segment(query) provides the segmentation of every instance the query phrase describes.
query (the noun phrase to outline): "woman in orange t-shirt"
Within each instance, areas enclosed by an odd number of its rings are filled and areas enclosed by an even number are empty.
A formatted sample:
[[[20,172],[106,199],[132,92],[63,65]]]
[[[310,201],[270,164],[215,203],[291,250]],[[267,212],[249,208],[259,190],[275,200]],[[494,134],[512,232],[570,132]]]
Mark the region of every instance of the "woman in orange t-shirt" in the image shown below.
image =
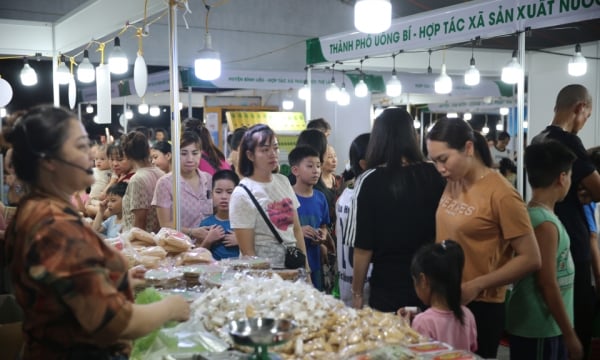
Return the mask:
[[[465,253],[462,289],[462,300],[474,314],[477,323],[478,343],[478,354],[485,358],[495,358],[504,325],[504,308],[505,286],[538,269],[541,265],[540,255],[525,204],[516,190],[497,172],[491,168],[492,161],[485,137],[473,131],[469,124],[461,119],[444,119],[437,122],[427,136],[427,149],[439,172],[448,181],[436,213],[436,242],[451,239],[460,243]]]

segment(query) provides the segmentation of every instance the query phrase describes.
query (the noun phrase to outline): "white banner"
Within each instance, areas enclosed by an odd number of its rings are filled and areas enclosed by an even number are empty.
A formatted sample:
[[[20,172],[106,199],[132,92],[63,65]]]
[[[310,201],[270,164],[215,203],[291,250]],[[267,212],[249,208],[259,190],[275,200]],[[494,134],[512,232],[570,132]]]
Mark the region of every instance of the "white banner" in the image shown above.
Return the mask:
[[[276,90],[297,89],[303,86],[306,76],[305,72],[278,72],[256,71],[241,71],[232,70],[223,72],[220,78],[211,82],[217,87],[222,88],[256,89],[265,90]],[[329,85],[331,80],[331,72],[313,71],[311,74],[311,86],[316,87],[325,87]],[[342,82],[342,73],[336,73],[336,83],[340,86]],[[351,89],[352,85],[346,77],[346,87]]]
[[[336,34],[319,38],[321,54],[316,53],[312,43],[307,48],[307,58],[313,63],[362,58],[367,55],[389,54],[401,50],[425,49],[437,46],[465,42],[477,37],[488,38],[509,34],[529,28],[535,29],[600,18],[600,0],[482,0],[466,2],[456,5],[392,20],[390,29],[380,34],[367,34],[354,31]]]

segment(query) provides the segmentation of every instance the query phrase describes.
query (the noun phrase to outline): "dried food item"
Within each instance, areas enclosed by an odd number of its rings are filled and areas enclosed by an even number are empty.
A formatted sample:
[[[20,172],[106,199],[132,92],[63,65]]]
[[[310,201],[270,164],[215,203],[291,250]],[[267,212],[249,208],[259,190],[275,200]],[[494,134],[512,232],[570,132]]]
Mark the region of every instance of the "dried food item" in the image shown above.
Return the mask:
[[[152,286],[165,287],[170,288],[178,286],[181,282],[183,278],[183,273],[178,270],[152,269],[154,270],[149,270],[144,274],[144,278],[148,284]]]
[[[158,245],[162,246],[167,252],[172,253],[179,253],[187,251],[191,249],[193,245],[190,238],[186,235],[173,229],[167,228],[161,228],[157,235],[158,241]]]
[[[182,253],[177,257],[176,261],[176,265],[182,265],[203,264],[210,264],[215,262],[210,251],[204,248],[197,248],[192,250]]]
[[[155,269],[159,267],[161,262],[162,258],[153,256],[149,256],[139,255],[135,258],[136,261],[135,265],[143,265],[145,268],[150,269]]]
[[[157,257],[161,259],[165,258],[167,254],[166,250],[159,246],[154,246],[150,247],[145,247],[137,251],[142,256],[150,256]]]
[[[155,246],[157,243],[154,234],[150,233],[138,228],[133,227],[129,232],[128,237],[129,242],[133,244],[138,243],[148,246]]]
[[[243,256],[239,258],[228,258],[220,261],[221,266],[229,267],[235,270],[262,270],[271,269],[271,263],[266,259],[254,256]]]

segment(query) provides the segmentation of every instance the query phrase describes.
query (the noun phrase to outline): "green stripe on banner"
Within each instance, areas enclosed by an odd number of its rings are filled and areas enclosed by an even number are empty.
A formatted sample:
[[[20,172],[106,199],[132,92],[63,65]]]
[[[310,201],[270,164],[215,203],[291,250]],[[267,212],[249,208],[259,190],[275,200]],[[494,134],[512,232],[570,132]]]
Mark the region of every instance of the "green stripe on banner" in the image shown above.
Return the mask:
[[[493,81],[495,82],[499,89],[501,96],[506,97],[511,97],[515,94],[514,91],[514,86],[511,84],[507,84],[502,81],[498,80]]]
[[[385,83],[382,76],[378,75],[367,75],[365,74],[363,78],[368,88],[371,93],[380,93],[385,92],[386,88]],[[356,85],[359,81],[362,75],[356,74],[351,74],[345,73],[351,81],[354,87],[356,87]]]
[[[306,40],[306,64],[315,64],[319,63],[328,62],[323,54],[319,38],[314,38]]]

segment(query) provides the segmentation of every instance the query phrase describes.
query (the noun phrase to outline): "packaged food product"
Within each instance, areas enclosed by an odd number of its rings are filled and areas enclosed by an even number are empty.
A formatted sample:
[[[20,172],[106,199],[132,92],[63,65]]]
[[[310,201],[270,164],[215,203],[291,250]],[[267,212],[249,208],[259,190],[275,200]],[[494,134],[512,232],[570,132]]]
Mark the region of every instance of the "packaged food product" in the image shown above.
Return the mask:
[[[167,254],[166,250],[159,246],[153,246],[151,247],[145,247],[141,249],[138,251],[140,255],[145,256],[150,256],[157,257],[163,259],[165,258]]]
[[[132,228],[129,233],[129,239],[132,244],[138,242],[146,245],[150,245],[152,246],[156,245],[156,240],[154,235],[143,230],[138,228]]]
[[[172,253],[179,253],[184,252],[189,250],[193,245],[190,238],[186,235],[173,229],[167,228],[161,228],[157,235],[158,241],[158,245],[162,246],[167,252]]]

